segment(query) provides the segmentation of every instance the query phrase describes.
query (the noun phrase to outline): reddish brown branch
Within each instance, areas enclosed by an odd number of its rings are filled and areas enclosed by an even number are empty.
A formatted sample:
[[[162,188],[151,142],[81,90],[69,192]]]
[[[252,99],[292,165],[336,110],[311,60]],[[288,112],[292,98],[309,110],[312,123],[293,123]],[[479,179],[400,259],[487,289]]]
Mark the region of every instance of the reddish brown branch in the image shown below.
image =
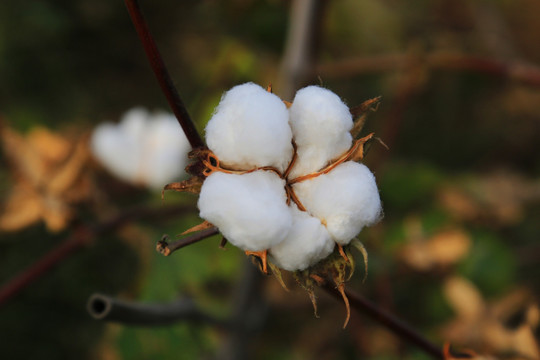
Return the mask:
[[[369,301],[362,296],[349,290],[345,290],[345,294],[349,300],[350,306],[355,309],[362,312],[383,325],[393,332],[399,337],[416,346],[436,359],[444,359],[442,349],[431,342],[415,330],[402,321],[391,314],[379,308],[374,304]],[[326,291],[341,301],[343,295],[328,281],[322,286]]]
[[[312,76],[332,77],[336,78],[375,72],[383,72],[395,70],[405,70],[417,61],[419,66],[423,64],[426,68],[440,70],[468,71],[506,78],[532,86],[540,86],[540,67],[518,61],[508,61],[473,55],[443,52],[435,52],[424,56],[401,54],[391,54],[342,60],[326,64],[320,64],[314,68]]]
[[[40,277],[61,261],[69,257],[72,253],[90,243],[92,239],[88,229],[81,229],[68,238],[67,240],[41,258],[28,268],[8,281],[0,290],[0,306],[14,296],[31,283]]]
[[[148,219],[156,218],[161,219],[189,210],[191,207],[183,205],[177,206],[162,207],[157,209],[153,208],[137,208],[123,213],[94,226],[87,226],[81,227],[75,231],[62,243],[47,253],[27,268],[6,282],[0,289],[0,306],[29,285],[44,275],[56,265],[60,263],[66,259],[76,251],[80,250],[91,243],[96,237],[110,232],[122,226],[131,221],[143,218]]]
[[[160,53],[150,32],[137,0],[125,0],[125,3],[140,40],[143,46],[148,59],[161,88],[172,110],[180,124],[193,149],[201,147],[206,147],[204,143],[188,113],[184,104],[180,97],[167,69]]]

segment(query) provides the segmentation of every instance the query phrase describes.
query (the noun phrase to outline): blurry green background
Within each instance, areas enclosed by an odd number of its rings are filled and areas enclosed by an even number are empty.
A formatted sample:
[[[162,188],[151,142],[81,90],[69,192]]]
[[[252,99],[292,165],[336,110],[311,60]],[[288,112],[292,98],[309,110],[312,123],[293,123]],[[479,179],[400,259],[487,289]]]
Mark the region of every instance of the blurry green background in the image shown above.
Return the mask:
[[[413,0],[327,0],[324,4],[313,64],[306,64],[306,83],[322,84],[341,96],[350,107],[381,94],[383,103],[369,118],[366,131],[375,131],[391,150],[373,145],[365,162],[376,174],[385,211],[384,221],[360,235],[370,255],[370,273],[364,285],[360,269],[348,286],[398,315],[438,344],[449,341],[458,348],[468,348],[505,358],[533,358],[537,353],[540,241],[540,39],[540,2],[533,0]],[[154,252],[155,243],[163,233],[176,234],[197,223],[196,198],[188,194],[168,194],[164,204],[186,204],[189,213],[158,221],[143,219],[99,239],[74,254],[0,307],[0,355],[10,359],[219,359],[227,334],[208,325],[180,324],[159,329],[104,324],[90,318],[85,309],[86,299],[95,291],[140,301],[165,302],[187,293],[211,313],[226,317],[234,306],[235,289],[245,269],[243,254],[230,246],[223,252],[217,236],[165,257]],[[59,133],[88,133],[99,122],[116,119],[132,106],[167,109],[122,1],[98,0],[17,1],[0,1],[0,122],[24,134],[39,124]],[[223,91],[249,80],[264,86],[273,82],[275,94],[280,95],[280,70],[290,18],[290,2],[277,0],[183,1],[141,1],[147,19],[178,90],[201,133]],[[308,296],[288,278],[291,292],[285,293],[273,278],[261,278],[264,309],[260,311],[261,326],[244,343],[250,358],[265,359],[423,359],[428,357],[373,322],[354,312],[348,330],[341,330],[345,307],[319,291],[320,319],[314,318]],[[100,221],[99,207],[117,214],[137,206],[161,206],[160,195],[112,181],[102,168],[94,177],[94,200],[78,206],[74,222],[60,233],[50,233],[41,222],[13,232],[0,232],[0,283],[4,283],[68,237],[79,223],[90,224]],[[17,180],[4,149],[0,156],[0,201],[6,200]],[[462,66],[433,60],[432,54],[455,54],[485,59],[481,66]],[[490,72],[485,69],[493,62],[506,65]],[[531,75],[520,75],[525,63],[531,65]],[[480,300],[481,311],[471,305]]]

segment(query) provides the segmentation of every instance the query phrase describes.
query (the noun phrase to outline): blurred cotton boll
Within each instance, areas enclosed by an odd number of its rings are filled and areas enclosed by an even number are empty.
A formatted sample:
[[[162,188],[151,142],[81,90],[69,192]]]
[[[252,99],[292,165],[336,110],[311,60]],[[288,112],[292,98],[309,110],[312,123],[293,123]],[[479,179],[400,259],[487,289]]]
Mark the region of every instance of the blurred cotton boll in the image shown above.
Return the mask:
[[[114,175],[120,179],[133,184],[145,186],[159,191],[165,185],[181,177],[184,171],[190,146],[188,141],[173,115],[163,112],[149,113],[146,109],[137,107],[130,110],[125,113],[118,124],[108,122],[98,125],[93,132],[91,140],[91,150],[95,157]]]

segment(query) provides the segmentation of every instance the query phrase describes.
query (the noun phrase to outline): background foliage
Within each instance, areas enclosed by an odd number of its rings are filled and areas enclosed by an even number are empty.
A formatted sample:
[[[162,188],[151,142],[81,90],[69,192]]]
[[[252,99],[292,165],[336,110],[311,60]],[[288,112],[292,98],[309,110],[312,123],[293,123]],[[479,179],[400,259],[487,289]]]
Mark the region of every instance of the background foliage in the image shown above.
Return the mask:
[[[540,67],[540,24],[537,20],[540,4],[533,0],[420,1],[343,0],[326,2],[317,44],[318,54],[308,83],[322,83],[353,106],[375,96],[384,96],[379,110],[370,116],[367,126],[389,145],[390,151],[374,145],[366,162],[376,173],[385,210],[385,220],[360,235],[370,254],[370,274],[365,284],[357,274],[348,286],[398,315],[439,344],[448,341],[459,348],[503,358],[538,358],[540,193],[540,88],[533,75],[518,76],[526,64]],[[164,204],[184,206],[189,209],[173,218],[138,220],[102,237],[70,257],[0,307],[0,352],[11,359],[36,358],[167,359],[220,358],[225,334],[207,325],[180,324],[159,329],[102,324],[91,319],[84,310],[87,297],[97,291],[143,301],[168,301],[187,293],[209,312],[225,316],[234,308],[236,285],[244,271],[242,254],[231,246],[222,252],[217,236],[188,247],[166,259],[154,252],[155,241],[164,233],[175,234],[198,222],[194,196],[170,194]],[[114,120],[132,106],[167,109],[122,2],[101,0],[0,2],[0,125],[26,135],[41,125],[76,143],[97,124],[106,119]],[[223,91],[241,82],[278,83],[291,4],[280,0],[178,1],[142,2],[148,21],[183,99],[201,132]],[[345,309],[320,291],[320,319],[314,318],[308,297],[288,279],[292,291],[286,294],[272,278],[262,280],[261,325],[245,344],[252,359],[425,358],[419,351],[397,339],[381,326],[354,312],[347,331],[341,329]],[[139,206],[161,206],[159,195],[120,182],[89,160],[89,185],[66,184],[87,196],[70,208],[68,227],[51,233],[40,220],[0,234],[0,279],[3,284],[69,236],[79,225],[92,224]],[[30,159],[22,155],[31,142],[3,146],[0,155],[0,199],[5,214],[9,198],[23,182],[17,165]],[[488,61],[479,67],[429,61],[432,54],[470,55]],[[487,71],[490,60],[506,65],[501,71]],[[24,205],[37,200],[25,197]],[[49,140],[49,148],[61,140]],[[280,95],[279,83],[273,91]]]

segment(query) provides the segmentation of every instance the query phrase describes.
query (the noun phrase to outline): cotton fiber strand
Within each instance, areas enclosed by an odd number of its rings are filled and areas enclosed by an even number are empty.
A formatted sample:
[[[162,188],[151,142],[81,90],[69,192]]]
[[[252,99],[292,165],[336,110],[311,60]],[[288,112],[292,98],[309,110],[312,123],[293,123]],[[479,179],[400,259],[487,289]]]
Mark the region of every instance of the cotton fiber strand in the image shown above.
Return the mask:
[[[241,249],[251,251],[262,251],[277,245],[283,240],[291,228],[292,222],[289,208],[286,204],[285,181],[272,172],[268,171],[255,171],[255,172],[239,175],[220,172],[213,173],[204,181],[198,203],[200,217],[217,226],[228,241]]]
[[[299,210],[295,205],[291,205],[291,213],[293,220],[292,226],[286,238],[279,244],[270,249],[270,254],[274,263],[281,268],[290,271],[303,270],[315,264],[332,253],[335,244],[325,227],[321,224],[320,220],[311,216],[307,213]]]
[[[346,245],[359,233],[364,226],[373,225],[382,216],[381,203],[374,175],[365,165],[350,161],[341,164],[328,173],[293,185],[295,193],[310,214],[318,218],[325,224],[331,236],[338,244]]]
[[[309,86],[298,91],[290,108],[290,124],[297,147],[298,157],[295,165],[291,173],[292,177],[299,176],[318,171],[330,161],[348,150],[352,144],[352,137],[349,132],[353,125],[352,116],[348,108],[338,96],[329,90],[316,86]]]
[[[291,142],[292,134],[288,121],[288,110],[280,98],[251,82],[233,87],[223,96],[213,116],[206,127],[206,141],[209,147],[224,164],[237,169],[247,170],[255,167],[272,166],[282,171],[286,168],[292,156],[293,150]]]

